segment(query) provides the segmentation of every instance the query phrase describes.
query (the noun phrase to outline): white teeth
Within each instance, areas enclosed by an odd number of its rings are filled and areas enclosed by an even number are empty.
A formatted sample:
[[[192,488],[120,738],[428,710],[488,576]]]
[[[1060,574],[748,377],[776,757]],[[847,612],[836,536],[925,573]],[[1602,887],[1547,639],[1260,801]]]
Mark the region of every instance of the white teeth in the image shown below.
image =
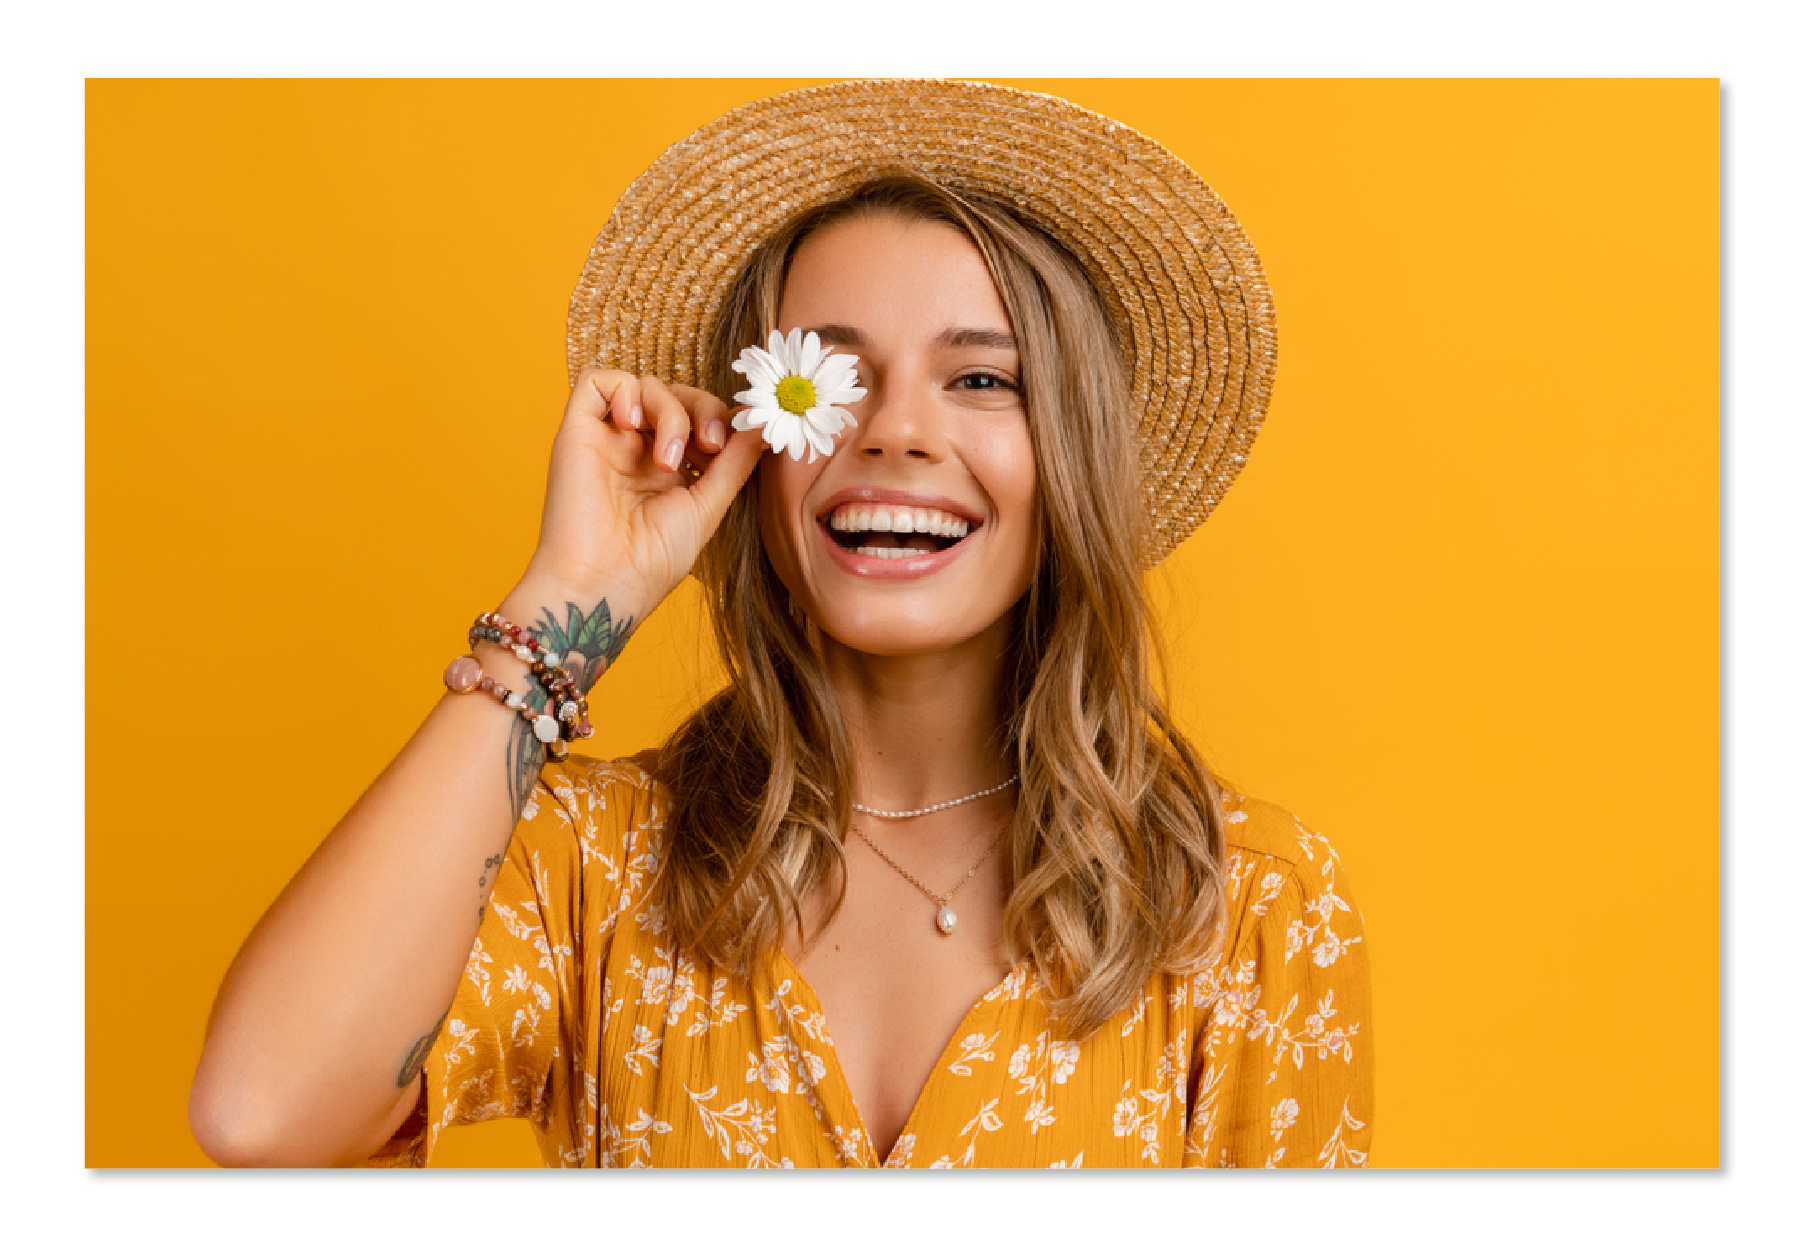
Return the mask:
[[[891,559],[920,556],[932,552],[915,549],[897,547],[893,548],[889,547],[859,546],[855,552],[863,556]]]
[[[971,530],[969,521],[942,511],[920,508],[881,507],[864,504],[848,504],[835,510],[828,518],[828,525],[836,531],[859,532],[930,533],[947,538],[962,538]]]

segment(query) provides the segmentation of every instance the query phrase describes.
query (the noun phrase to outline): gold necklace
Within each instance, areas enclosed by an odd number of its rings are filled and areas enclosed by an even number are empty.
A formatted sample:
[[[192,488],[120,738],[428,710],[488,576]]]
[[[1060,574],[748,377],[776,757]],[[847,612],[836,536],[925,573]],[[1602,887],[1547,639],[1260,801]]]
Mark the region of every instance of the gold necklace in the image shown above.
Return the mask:
[[[954,887],[943,895],[935,893],[892,859],[854,823],[852,831],[866,842],[882,859],[918,889],[940,905],[935,921],[936,927],[943,936],[951,936],[958,921],[956,912],[950,907],[950,899],[963,885],[971,879],[1000,843],[1009,824],[1005,823],[980,859]]]

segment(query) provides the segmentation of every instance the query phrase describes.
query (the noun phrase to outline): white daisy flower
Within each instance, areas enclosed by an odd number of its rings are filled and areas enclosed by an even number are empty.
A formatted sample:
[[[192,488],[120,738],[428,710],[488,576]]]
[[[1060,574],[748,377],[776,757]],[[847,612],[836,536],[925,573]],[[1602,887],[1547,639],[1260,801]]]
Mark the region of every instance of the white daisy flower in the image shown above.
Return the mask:
[[[867,392],[855,384],[857,356],[831,353],[832,348],[823,348],[815,331],[803,335],[798,327],[785,339],[779,331],[771,330],[767,349],[747,347],[730,367],[744,375],[752,387],[733,396],[749,408],[732,417],[733,429],[763,428],[766,443],[779,454],[786,450],[800,462],[805,445],[809,462],[833,452],[835,437],[845,425],[856,426],[856,420],[840,406],[862,399]]]

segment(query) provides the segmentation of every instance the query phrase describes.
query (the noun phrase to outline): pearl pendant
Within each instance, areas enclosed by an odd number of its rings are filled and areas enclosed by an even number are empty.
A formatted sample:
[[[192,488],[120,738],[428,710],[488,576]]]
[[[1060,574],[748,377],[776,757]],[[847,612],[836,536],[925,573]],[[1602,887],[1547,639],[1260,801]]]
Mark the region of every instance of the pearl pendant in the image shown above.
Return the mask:
[[[947,905],[942,905],[936,919],[936,926],[943,936],[952,934],[957,922],[957,914]]]

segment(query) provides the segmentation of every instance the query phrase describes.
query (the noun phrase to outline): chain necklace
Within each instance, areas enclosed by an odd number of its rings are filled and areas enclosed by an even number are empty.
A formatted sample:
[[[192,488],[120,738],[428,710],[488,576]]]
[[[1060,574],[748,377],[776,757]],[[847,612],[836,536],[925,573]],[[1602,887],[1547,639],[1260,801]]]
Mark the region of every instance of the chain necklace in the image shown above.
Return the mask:
[[[940,903],[940,913],[934,914],[933,925],[940,929],[940,935],[951,935],[958,924],[958,914],[953,909],[953,893],[967,884],[978,871],[978,866],[989,861],[990,856],[1003,841],[1003,833],[1008,831],[1008,823],[1003,823],[978,861],[949,891],[938,893],[901,867],[895,858],[885,852],[854,822],[850,829],[896,872],[920,889],[929,900]]]
[[[957,914],[950,906],[951,897],[967,882],[972,878],[1001,842],[1003,834],[1007,829],[1006,823],[999,831],[982,857],[952,889],[943,894],[935,893],[892,859],[860,829],[854,824],[852,830],[862,839],[888,864],[924,894],[940,905],[934,924],[942,935],[952,935],[958,921]]]
[[[985,852],[960,881],[944,894],[936,893],[897,863],[854,823],[852,829],[879,857],[939,906],[935,921],[936,927],[944,937],[952,934],[958,921],[957,915],[950,905],[950,898],[972,878],[1000,844],[1008,824],[998,830]],[[915,817],[961,804],[1001,790],[1016,781],[1014,776],[1001,784],[966,797],[917,810],[895,812],[877,810],[855,803],[853,808],[878,817],[895,818]]]

